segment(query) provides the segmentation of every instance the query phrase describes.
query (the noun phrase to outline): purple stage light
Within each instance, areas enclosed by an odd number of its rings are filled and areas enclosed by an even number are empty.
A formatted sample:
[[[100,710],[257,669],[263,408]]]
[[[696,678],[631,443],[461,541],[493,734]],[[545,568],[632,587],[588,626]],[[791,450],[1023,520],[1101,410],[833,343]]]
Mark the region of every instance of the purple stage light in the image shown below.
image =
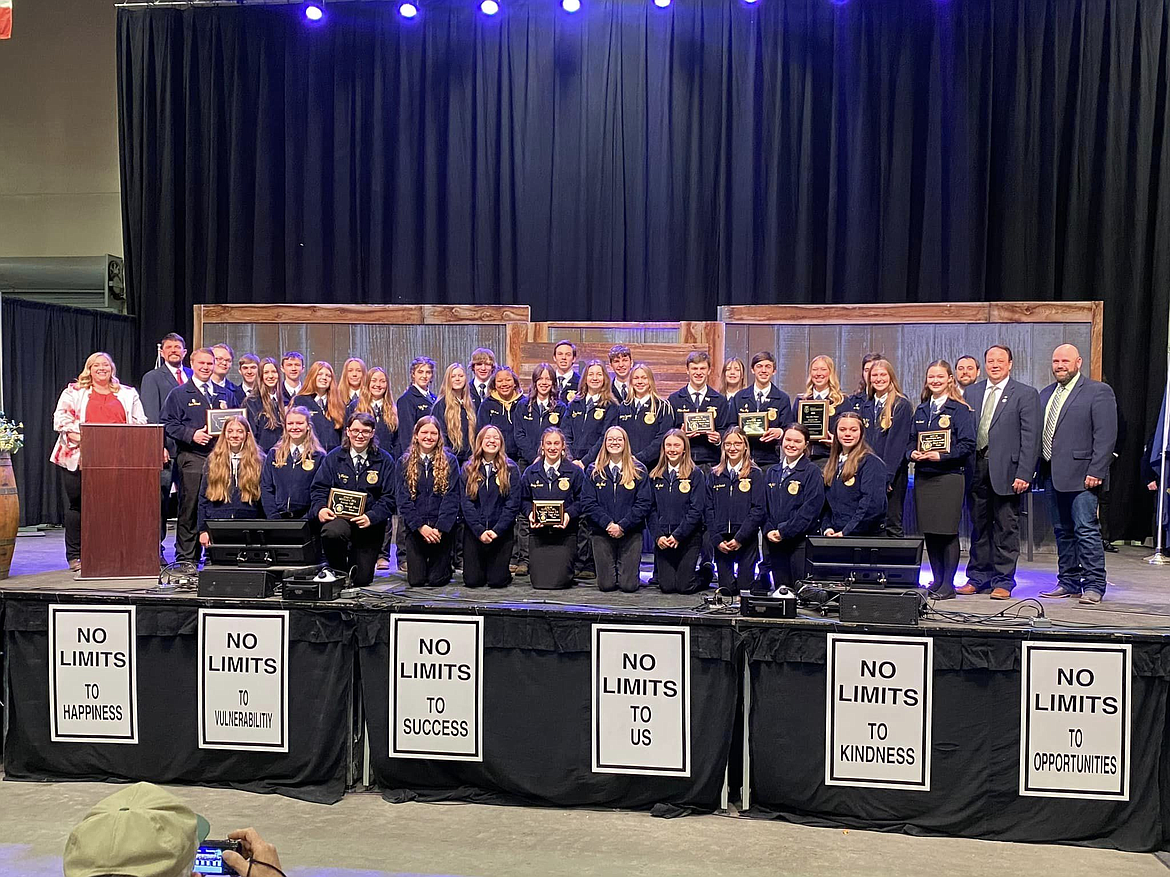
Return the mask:
[[[496,0],[482,0],[480,7],[481,12],[489,16],[493,16],[499,12],[500,7]]]
[[[405,18],[411,19],[417,16],[419,10],[413,3],[405,2],[400,5],[399,10],[400,15]]]
[[[667,8],[670,4],[672,0],[654,0],[655,5],[660,8]]]
[[[562,0],[562,8],[569,13],[574,13],[580,10],[581,6],[580,0]]]
[[[304,16],[310,21],[316,22],[321,20],[324,15],[323,7],[315,3],[308,3],[304,9]]]

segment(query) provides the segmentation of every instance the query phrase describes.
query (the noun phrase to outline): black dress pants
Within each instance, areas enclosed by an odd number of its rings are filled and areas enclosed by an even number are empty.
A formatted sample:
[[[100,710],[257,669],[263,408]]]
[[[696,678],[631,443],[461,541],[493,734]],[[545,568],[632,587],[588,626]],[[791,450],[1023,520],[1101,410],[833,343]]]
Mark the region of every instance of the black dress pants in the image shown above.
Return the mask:
[[[321,543],[328,565],[333,569],[350,573],[352,586],[365,587],[373,581],[378,554],[385,535],[386,523],[360,528],[347,519],[336,518],[323,524],[321,528]]]
[[[682,541],[677,548],[659,548],[656,541],[655,555],[658,573],[658,584],[663,593],[693,594],[699,590],[700,583],[696,566],[701,551],[702,533],[695,532]]]
[[[81,510],[82,492],[81,487],[82,475],[80,469],[73,471],[62,468],[61,474],[66,500],[64,526],[65,548],[66,558],[69,562],[80,559],[81,549]]]
[[[506,587],[511,583],[510,560],[513,551],[515,539],[513,530],[506,531],[489,544],[482,543],[475,535],[471,528],[464,525],[462,529],[463,533],[463,573],[464,583],[469,587],[479,587],[486,586],[496,588]]]
[[[614,538],[605,533],[594,534],[592,538],[598,588],[606,593],[619,589],[627,593],[634,593],[639,589],[640,583],[639,573],[642,543],[642,528],[625,533],[619,538]]]
[[[902,465],[898,470],[892,482],[892,489],[887,494],[887,511],[885,525],[885,536],[893,538],[900,538],[904,536],[903,519],[905,500],[908,484],[908,470],[906,465]]]
[[[969,560],[967,568],[967,581],[979,590],[1003,588],[1010,592],[1014,586],[1020,547],[1019,514],[1022,500],[1021,495],[1000,496],[993,489],[988,472],[988,463],[985,453],[977,453],[970,495],[971,539]]]
[[[753,536],[735,552],[725,553],[719,549],[719,543],[730,538],[730,534],[713,538],[715,564],[718,575],[718,585],[721,590],[736,593],[742,593],[750,590],[755,579],[755,569],[759,554],[757,535]],[[762,579],[767,580],[766,570],[760,574]]]
[[[203,455],[188,451],[180,451],[177,460],[177,470],[180,476],[179,497],[179,506],[177,519],[175,560],[198,563],[202,554],[202,548],[199,543],[197,530],[198,506],[201,490],[202,473],[207,458]]]
[[[408,530],[404,537],[407,566],[407,584],[412,587],[441,587],[450,584],[452,577],[453,536],[449,533],[443,533],[439,543],[428,543],[417,530]]]

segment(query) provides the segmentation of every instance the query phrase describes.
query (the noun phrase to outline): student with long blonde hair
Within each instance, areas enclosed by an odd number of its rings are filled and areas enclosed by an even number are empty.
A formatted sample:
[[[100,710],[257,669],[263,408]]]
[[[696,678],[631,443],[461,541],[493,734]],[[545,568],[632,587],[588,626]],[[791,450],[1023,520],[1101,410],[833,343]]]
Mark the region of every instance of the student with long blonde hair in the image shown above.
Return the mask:
[[[505,587],[513,581],[509,565],[514,543],[514,526],[521,507],[521,475],[518,467],[505,453],[503,435],[497,427],[490,425],[483,427],[476,436],[472,455],[461,471],[459,492],[463,519],[463,571],[465,584],[471,587]]]
[[[262,456],[244,417],[234,416],[225,421],[220,438],[206,461],[199,501],[197,529],[201,545],[206,547],[211,541],[205,522],[212,519],[255,519],[263,516],[261,506],[261,474]]]
[[[345,361],[342,371],[342,383],[341,394],[343,399],[347,404],[358,396],[365,382],[367,368],[364,360],[358,357],[350,357]]]
[[[582,486],[582,511],[592,530],[592,540],[598,587],[602,591],[636,592],[640,585],[639,572],[644,525],[651,503],[649,480],[646,467],[633,456],[627,434],[620,426],[613,426],[606,431],[601,452],[589,469]]]
[[[432,413],[439,425],[445,446],[451,450],[459,463],[463,465],[471,456],[479,425],[466,370],[461,363],[455,362],[446,368]]]
[[[346,418],[346,401],[335,378],[332,366],[326,361],[316,361],[308,369],[300,394],[294,397],[289,407],[303,406],[312,412],[312,426],[322,446],[328,451],[341,445],[341,431]]]
[[[295,407],[286,412],[285,429],[280,441],[266,454],[261,471],[261,496],[265,515],[269,518],[302,518],[307,516],[311,503],[310,492],[316,469],[322,462],[325,452],[311,427],[311,411],[302,407]]]
[[[652,500],[650,528],[655,547],[655,565],[660,589],[665,593],[694,593],[699,589],[700,581],[696,567],[702,540],[702,524],[707,494],[707,482],[703,470],[695,465],[691,457],[689,440],[681,430],[671,429],[664,438],[659,462],[650,473]]]
[[[751,589],[755,578],[755,569],[759,554],[759,533],[765,511],[765,475],[752,460],[747,436],[739,426],[733,426],[723,434],[721,460],[710,472],[705,513],[706,527],[714,548],[713,554],[720,590],[737,594]]]
[[[384,368],[376,366],[367,370],[361,392],[355,398],[350,400],[346,415],[354,413],[367,413],[374,417],[376,427],[376,438],[381,449],[392,454],[397,446],[398,420],[397,408],[390,392],[388,375]]]
[[[869,362],[867,401],[861,410],[864,418],[868,421],[865,435],[867,443],[885,464],[887,476],[887,510],[884,528],[885,535],[892,537],[903,537],[903,510],[908,481],[907,453],[910,436],[913,406],[902,391],[892,364],[883,357]]]
[[[854,411],[845,411],[838,419],[829,458],[824,468],[822,479],[826,489],[826,509],[820,525],[823,536],[880,536],[886,512],[885,467],[881,460],[865,442],[863,415]]]
[[[437,587],[449,584],[452,576],[453,535],[459,516],[459,466],[456,458],[442,446],[439,424],[435,417],[426,414],[414,423],[410,444],[398,463],[397,484],[398,506],[407,530],[405,540],[408,585]]]
[[[674,423],[674,411],[669,401],[658,393],[652,369],[646,363],[636,363],[629,374],[630,388],[627,399],[619,408],[618,425],[627,433],[631,454],[648,469],[657,463],[660,453],[662,439]]]
[[[826,355],[817,355],[810,361],[805,391],[797,397],[794,407],[799,410],[799,400],[820,400],[828,403],[828,427],[829,437],[822,440],[814,440],[810,448],[810,458],[820,466],[828,459],[837,414],[843,407],[845,397],[841,390],[839,380],[833,359]]]
[[[934,583],[928,593],[937,599],[950,599],[955,596],[954,581],[960,559],[959,529],[966,484],[964,469],[976,445],[976,425],[972,409],[959,393],[952,368],[946,360],[937,360],[929,365],[925,377],[921,403],[914,413],[907,456],[915,465],[915,496],[919,525],[923,532]],[[918,451],[918,435],[923,432],[949,432],[949,448],[945,450]]]
[[[284,407],[281,401],[280,388],[281,375],[275,358],[267,357],[259,364],[257,381],[245,400],[249,425],[261,450],[266,453],[279,442],[283,432],[284,414]]]

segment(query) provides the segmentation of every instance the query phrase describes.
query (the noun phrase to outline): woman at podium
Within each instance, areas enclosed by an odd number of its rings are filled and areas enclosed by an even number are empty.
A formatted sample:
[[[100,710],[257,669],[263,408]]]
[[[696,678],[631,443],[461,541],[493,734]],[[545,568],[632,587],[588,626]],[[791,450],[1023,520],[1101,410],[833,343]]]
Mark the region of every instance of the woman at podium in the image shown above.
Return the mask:
[[[64,389],[59,398],[53,420],[58,437],[50,456],[51,461],[62,468],[62,479],[66,495],[65,530],[66,558],[71,571],[80,571],[81,537],[81,428],[82,423],[145,424],[147,420],[137,390],[119,382],[112,358],[106,352],[95,352],[88,357],[78,378]]]
[[[245,418],[236,416],[229,419],[223,424],[221,437],[208,457],[204,469],[198,507],[197,531],[201,545],[206,547],[211,542],[205,523],[211,519],[254,519],[263,517],[261,506],[261,469],[263,458]]]

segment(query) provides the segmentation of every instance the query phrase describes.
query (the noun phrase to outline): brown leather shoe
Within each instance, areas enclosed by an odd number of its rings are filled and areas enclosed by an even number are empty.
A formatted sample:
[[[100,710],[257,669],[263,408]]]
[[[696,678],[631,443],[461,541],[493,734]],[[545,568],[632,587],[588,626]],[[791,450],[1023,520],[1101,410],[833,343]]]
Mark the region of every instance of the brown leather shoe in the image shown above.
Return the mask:
[[[966,583],[960,586],[956,586],[954,590],[956,594],[968,596],[978,594],[979,592],[975,586],[969,583]]]
[[[992,590],[990,597],[993,600],[1007,600],[1011,599],[1011,592],[1005,588],[997,587]]]

